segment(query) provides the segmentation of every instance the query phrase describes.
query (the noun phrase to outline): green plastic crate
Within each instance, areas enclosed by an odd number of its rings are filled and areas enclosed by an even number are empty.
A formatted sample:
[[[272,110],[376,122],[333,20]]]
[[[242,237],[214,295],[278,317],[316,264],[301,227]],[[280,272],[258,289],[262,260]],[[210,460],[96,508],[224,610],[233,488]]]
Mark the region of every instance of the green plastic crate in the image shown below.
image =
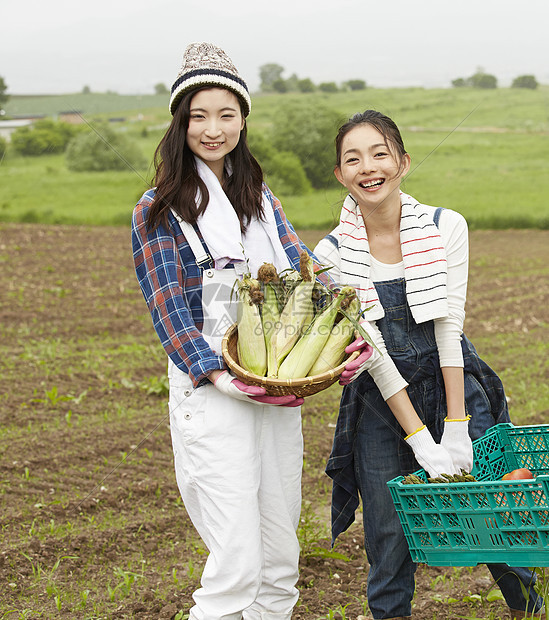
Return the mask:
[[[536,567],[549,566],[549,425],[515,426],[511,424],[499,424],[488,430],[483,437],[473,442],[475,459],[472,474],[479,482],[440,484],[402,484],[403,476],[387,482],[414,561],[435,566],[472,566],[482,563],[506,563],[516,566]],[[502,481],[501,477],[509,471],[523,467],[529,469],[535,476],[534,480]],[[415,474],[427,482],[426,472],[422,469]]]

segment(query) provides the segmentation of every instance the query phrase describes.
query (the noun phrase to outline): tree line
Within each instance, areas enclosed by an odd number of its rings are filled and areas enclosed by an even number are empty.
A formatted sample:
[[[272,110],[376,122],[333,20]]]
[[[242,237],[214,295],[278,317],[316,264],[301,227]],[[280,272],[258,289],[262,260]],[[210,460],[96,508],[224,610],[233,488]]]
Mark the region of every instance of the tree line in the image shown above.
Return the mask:
[[[281,65],[274,63],[268,63],[261,66],[259,70],[260,78],[260,88],[262,92],[276,92],[280,93],[293,92],[311,93],[316,91],[327,92],[337,92],[341,90],[364,90],[367,86],[365,81],[361,79],[352,79],[345,82],[339,86],[333,81],[316,84],[309,78],[299,78],[295,73],[285,80],[282,76],[285,70]]]
[[[498,83],[497,79],[494,75],[487,73],[480,68],[476,73],[467,78],[455,78],[451,83],[454,88],[459,88],[468,87],[484,89],[494,89],[498,87]],[[518,76],[512,81],[511,88],[518,88],[535,89],[540,85],[534,75],[529,74]]]
[[[300,195],[315,189],[325,188],[335,185],[333,174],[333,137],[342,120],[336,112],[319,101],[315,106],[315,113],[311,114],[310,106],[306,102],[292,101],[273,110],[271,128],[261,131],[250,128],[248,138],[252,151],[262,165],[268,182],[274,186],[281,195]],[[31,126],[18,129],[13,133],[11,147],[21,155],[30,156],[64,152],[67,166],[71,171],[122,170],[129,166],[141,169],[147,164],[136,143],[127,136],[104,124],[95,126],[76,126],[43,118]],[[270,64],[261,66],[261,89],[267,92],[289,92],[276,89],[284,69],[279,65]],[[497,88],[496,77],[479,70],[469,78],[459,78],[452,83],[453,87]],[[533,76],[520,76],[513,81],[513,88],[537,88],[537,82]],[[345,87],[356,90],[366,88],[366,84],[360,80],[351,80]],[[7,144],[0,137],[0,159],[5,152]],[[5,82],[0,77],[0,96],[4,94]],[[298,79],[292,83],[298,84],[303,81]]]

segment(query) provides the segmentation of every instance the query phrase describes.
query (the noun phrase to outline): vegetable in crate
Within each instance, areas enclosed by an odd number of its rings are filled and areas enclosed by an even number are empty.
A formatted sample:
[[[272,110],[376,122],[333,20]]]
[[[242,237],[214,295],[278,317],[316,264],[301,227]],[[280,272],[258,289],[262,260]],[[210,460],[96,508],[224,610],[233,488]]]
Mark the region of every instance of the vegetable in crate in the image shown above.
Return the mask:
[[[267,369],[267,353],[260,313],[259,306],[263,300],[263,295],[257,280],[247,275],[241,280],[237,282],[238,292],[237,321],[239,338],[237,344],[237,348],[240,364],[243,368],[257,375],[264,376]]]
[[[291,350],[280,366],[278,374],[279,379],[289,379],[306,377],[322,351],[331,333],[337,315],[344,300],[355,295],[354,288],[348,286],[342,288],[337,295],[322,312],[316,316],[309,327]],[[348,337],[344,334],[344,338]]]
[[[302,252],[300,259],[300,271],[301,279],[292,291],[281,312],[279,324],[273,336],[277,367],[279,367],[300,337],[305,328],[309,325],[314,315],[314,307],[312,297],[315,279],[312,259],[307,252]]]
[[[530,470],[526,468],[518,468],[507,473],[503,475],[502,480],[515,480],[530,479],[534,479],[534,476]]]

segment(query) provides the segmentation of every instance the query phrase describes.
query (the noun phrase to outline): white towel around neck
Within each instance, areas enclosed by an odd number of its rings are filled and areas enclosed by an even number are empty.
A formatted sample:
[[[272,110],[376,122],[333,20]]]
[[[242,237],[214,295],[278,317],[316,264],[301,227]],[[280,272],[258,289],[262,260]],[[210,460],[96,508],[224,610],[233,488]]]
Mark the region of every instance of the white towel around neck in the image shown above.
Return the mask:
[[[229,263],[234,263],[239,273],[250,272],[255,278],[258,268],[265,262],[273,263],[278,272],[292,267],[280,241],[272,205],[263,194],[264,219],[253,218],[248,224],[246,234],[242,236],[238,217],[214,172],[199,158],[195,157],[198,173],[208,189],[209,201],[204,213],[198,218],[197,224],[214,262],[216,269],[222,269]]]
[[[401,192],[400,240],[405,271],[406,293],[408,304],[417,324],[433,319],[448,316],[447,290],[447,264],[445,248],[437,227],[426,209],[412,197]],[[356,287],[366,320],[376,320],[385,316],[374,284],[370,278],[370,253],[366,229],[359,206],[352,196],[348,194],[343,203],[340,219],[341,230],[339,244],[341,263],[341,282]]]

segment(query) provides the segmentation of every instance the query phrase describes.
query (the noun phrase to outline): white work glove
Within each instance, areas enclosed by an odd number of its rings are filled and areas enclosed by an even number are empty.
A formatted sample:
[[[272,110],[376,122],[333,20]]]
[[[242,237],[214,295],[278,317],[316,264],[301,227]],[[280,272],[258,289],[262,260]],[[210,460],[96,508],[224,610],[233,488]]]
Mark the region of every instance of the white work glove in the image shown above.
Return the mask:
[[[447,449],[443,446],[435,442],[429,430],[424,425],[414,432],[405,438],[406,443],[412,448],[416,459],[420,466],[426,470],[431,478],[435,478],[440,476],[444,473],[449,475],[453,475],[460,472],[455,466],[451,457]]]
[[[300,406],[304,402],[304,398],[299,398],[294,395],[276,396],[267,396],[265,388],[258,386],[254,386],[248,385],[237,379],[226,370],[224,370],[213,383],[216,389],[228,396],[242,401],[255,403],[260,405],[265,404],[292,407]]]
[[[472,441],[469,435],[468,428],[470,417],[469,415],[464,419],[453,419],[445,418],[444,431],[440,442],[446,449],[449,453],[455,466],[459,474],[463,470],[470,472],[473,466],[473,450]]]

